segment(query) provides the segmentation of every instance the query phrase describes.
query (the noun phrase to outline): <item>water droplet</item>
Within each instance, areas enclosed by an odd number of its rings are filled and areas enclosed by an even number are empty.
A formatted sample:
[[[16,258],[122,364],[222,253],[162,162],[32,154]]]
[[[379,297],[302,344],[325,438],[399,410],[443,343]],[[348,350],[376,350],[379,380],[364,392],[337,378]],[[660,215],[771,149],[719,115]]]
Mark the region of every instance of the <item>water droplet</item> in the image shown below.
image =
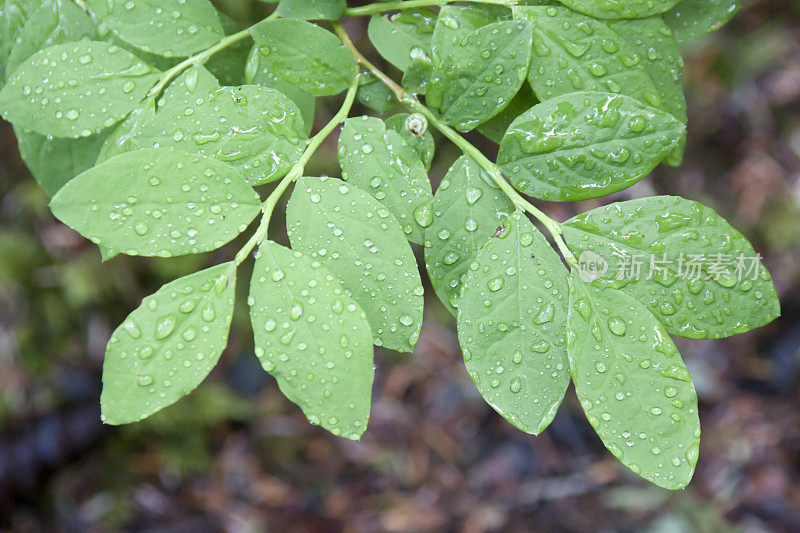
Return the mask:
[[[618,317],[612,317],[608,319],[608,326],[610,330],[614,335],[621,336],[625,335],[626,327],[624,321]]]
[[[414,210],[413,214],[416,221],[421,227],[426,228],[430,226],[433,222],[432,205],[430,202],[424,204],[419,206]]]
[[[504,279],[501,277],[496,277],[487,282],[487,285],[490,291],[494,292],[499,291],[502,287],[504,283]]]
[[[141,331],[137,325],[131,319],[123,323],[122,328],[129,334],[131,338],[136,339],[141,338]]]
[[[208,322],[213,322],[215,319],[215,311],[213,305],[209,302],[202,307],[201,313],[201,317],[203,321]]]

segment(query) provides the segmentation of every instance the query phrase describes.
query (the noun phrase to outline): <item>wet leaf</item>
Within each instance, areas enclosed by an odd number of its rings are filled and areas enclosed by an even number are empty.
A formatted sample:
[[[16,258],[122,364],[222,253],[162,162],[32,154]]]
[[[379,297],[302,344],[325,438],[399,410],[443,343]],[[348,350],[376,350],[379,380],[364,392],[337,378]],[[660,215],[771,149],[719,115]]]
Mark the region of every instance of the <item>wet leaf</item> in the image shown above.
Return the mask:
[[[538,434],[546,428],[555,416],[570,380],[565,334],[568,292],[566,268],[545,238],[521,212],[514,212],[503,229],[479,251],[467,274],[458,310],[458,335],[468,372],[486,401],[509,422],[527,433]]]
[[[259,46],[254,46],[250,51],[245,68],[245,80],[247,84],[262,85],[277,90],[293,101],[300,111],[303,118],[304,126],[303,130],[307,137],[313,129],[316,103],[316,98],[298,87],[277,76],[272,70],[269,64],[264,65],[260,60]]]
[[[0,12],[0,67],[5,67],[11,50],[17,42],[18,38],[28,19],[42,4],[42,0],[3,0]],[[0,87],[2,87],[2,80],[3,76],[0,75]]]
[[[662,77],[665,69],[676,73],[675,65],[655,66],[656,60],[651,61],[645,49],[648,42],[657,47],[660,37],[651,33],[658,23],[638,20],[612,22],[594,19],[562,7],[519,7],[514,8],[514,18],[531,22],[533,29],[533,53],[528,79],[540,101],[579,91],[594,91],[628,95],[648,105],[674,113],[679,113],[666,102],[673,102],[672,94],[661,94],[666,85]],[[658,54],[660,50],[653,48],[651,53]]]
[[[464,277],[468,274],[468,268],[478,251],[498,230],[507,221],[508,217],[514,210],[513,204],[474,160],[465,155],[459,158],[448,171],[435,194],[431,209],[434,222],[425,230],[425,260],[431,283],[443,304],[456,316]]]
[[[236,269],[234,263],[224,263],[168,283],[143,300],[139,308],[132,312],[112,335],[107,347],[103,369],[103,388],[101,398],[102,420],[108,424],[119,425],[138,421],[174,403],[197,387],[215,366],[226,346],[234,304]]]
[[[433,54],[441,54],[442,48],[454,48],[467,37],[479,29],[492,23],[508,20],[511,16],[511,11],[506,7],[483,4],[469,4],[465,5],[446,5],[441,8],[434,30],[431,43],[431,50]]]
[[[168,57],[184,57],[208,48],[224,37],[224,33],[221,22],[216,10],[208,0],[86,0],[93,12],[103,25],[111,29],[117,37],[129,44],[146,52]]]
[[[433,55],[441,55],[440,50],[454,48],[465,38],[481,28],[489,24],[509,19],[511,14],[510,8],[484,4],[469,4],[465,5],[445,5],[440,9],[431,38],[430,53],[416,54],[402,80],[403,86],[409,91],[424,95],[433,84]]]
[[[398,104],[394,94],[382,82],[371,76],[366,75],[362,75],[363,83],[360,84],[357,94],[357,100],[363,105],[379,114],[387,113]]]
[[[502,140],[511,123],[519,116],[538,103],[529,85],[525,83],[506,108],[492,118],[482,124],[477,128],[480,133],[495,142],[499,144]]]
[[[747,331],[770,322],[780,314],[779,302],[769,274],[749,242],[713,210],[696,202],[673,196],[657,196],[613,204],[574,217],[563,224],[564,236],[569,246],[582,262],[599,258],[607,267],[605,271],[595,273],[606,283],[612,285],[646,305],[671,334],[694,339],[719,338]]]
[[[607,21],[609,28],[625,38],[627,42],[634,48],[643,68],[655,85],[661,102],[658,107],[685,124],[687,120],[686,102],[682,84],[684,62],[672,31],[659,16],[633,21]]]
[[[399,134],[406,142],[410,146],[417,152],[426,168],[430,170],[435,152],[435,143],[426,119],[420,114],[411,115],[407,113],[399,113],[386,119],[385,124],[387,128]]]
[[[558,0],[563,4],[574,10],[598,19],[638,19],[660,14],[672,8],[678,0],[616,0],[612,1],[604,0]]]
[[[250,37],[238,41],[217,52],[208,59],[204,65],[219,81],[221,85],[235,86],[250,83],[245,81],[246,64],[249,52],[253,47],[253,41]],[[226,36],[237,33],[242,29],[238,23],[224,13],[218,12]]]
[[[0,111],[4,118],[18,127],[29,129],[44,135],[75,138],[88,136],[116,123],[131,111],[156,81],[158,73],[126,51],[104,42],[83,41],[54,46],[36,53],[18,68],[0,93]]]
[[[132,140],[142,126],[151,123],[154,119],[156,110],[154,97],[149,97],[142,101],[117,125],[113,128],[111,133],[105,141],[101,148],[96,163],[100,163],[113,157],[132,150],[137,149]],[[169,91],[171,86],[172,88],[179,79],[166,89]]]
[[[403,76],[401,82],[402,86],[409,92],[415,94],[426,94],[429,87],[431,87],[433,79],[433,66],[432,59],[426,54],[421,54],[413,59]]]
[[[63,222],[97,244],[131,255],[170,256],[203,252],[220,247],[242,232],[260,211],[260,198],[233,167],[216,160],[167,149],[159,148],[132,151],[119,155],[84,172],[66,184],[53,198],[50,204],[53,214]]]
[[[517,190],[538,198],[555,201],[573,201],[601,197],[626,188],[641,180],[679,145],[685,135],[685,126],[672,116],[626,96],[594,92],[577,92],[553,98],[537,105],[521,115],[513,122],[502,141],[497,163]]]
[[[432,197],[431,185],[424,165],[415,149],[407,144],[396,132],[386,129],[384,122],[376,118],[364,116],[347,119],[339,139],[338,154],[344,179],[368,192],[390,210],[398,220],[408,240],[419,244],[423,242],[424,229],[431,223],[429,208]]]
[[[193,114],[198,96],[208,95],[221,87],[218,81],[204,66],[198,65],[189,68],[169,84],[158,98],[159,112],[169,111],[181,113],[185,109],[192,109]],[[144,130],[152,131],[153,125],[156,121],[156,97],[148,97],[137,106],[115,129],[102,148],[98,159],[98,163],[125,152],[148,147],[139,138]]]
[[[275,11],[283,18],[289,18],[311,20],[336,20],[341,17],[346,6],[346,0],[280,0],[280,1]]]
[[[86,39],[90,40],[96,38],[97,32],[89,16],[85,13],[72,2],[60,0],[45,0],[37,10],[31,14],[20,33],[17,41],[11,50],[7,64],[7,71],[10,73],[36,52],[55,45]]]
[[[286,81],[315,96],[322,96],[336,94],[348,88],[359,71],[352,55],[336,36],[320,27],[306,21],[282,19],[264,21],[252,27],[251,32],[256,43],[259,47],[259,64],[268,69]]]
[[[440,110],[442,120],[464,131],[472,129],[494,116],[507,106],[525,81],[530,62],[532,32],[529,23],[514,21],[504,21],[487,25],[468,35],[454,46],[446,43],[434,49],[433,62],[433,86],[427,90],[427,101]]]
[[[80,173],[94,166],[100,150],[108,135],[107,130],[97,135],[76,139],[49,137],[27,130],[15,128],[19,153],[36,180],[48,196],[52,196],[65,184]]]
[[[258,185],[282,178],[302,153],[306,144],[303,119],[297,106],[277,90],[262,86],[250,85],[234,87],[218,87],[210,92],[197,86],[197,81],[189,83],[192,73],[186,83],[181,84],[186,94],[172,96],[166,95],[151,121],[141,124],[129,139],[131,146],[135,148],[163,147],[177,149],[214,158],[232,165],[242,172],[249,184]]]
[[[431,52],[431,38],[437,18],[436,12],[426,8],[419,9],[408,9],[392,15],[375,15],[370,20],[368,28],[368,35],[373,45],[382,56],[400,70],[405,71],[410,65],[414,57],[424,54],[429,56]]]
[[[345,438],[358,440],[366,428],[370,412],[371,391],[373,382],[373,351],[369,325],[364,312],[347,294],[331,273],[317,261],[267,240],[259,247],[250,288],[250,313],[255,339],[256,353],[264,369],[275,377],[283,394],[302,409],[309,421]]]
[[[289,237],[293,247],[325,265],[342,283],[348,294],[366,311],[375,344],[403,352],[413,351],[422,326],[423,292],[415,258],[396,220],[389,211],[365,192],[350,184],[331,178],[303,178],[298,183],[287,207],[287,221]]]
[[[682,0],[677,3],[674,8],[664,14],[664,21],[673,31],[678,42],[685,43],[692,41],[717,30],[732,19],[735,14],[741,9],[743,3],[739,0]]]
[[[577,395],[590,422],[607,448],[624,464],[636,473],[659,486],[669,489],[684,488],[691,479],[698,456],[700,432],[697,398],[691,377],[670,337],[659,322],[639,301],[615,289],[594,287],[583,283],[576,273],[570,279],[570,299],[568,325],[568,347],[569,361]]]
[[[682,123],[687,124],[687,106],[682,81],[684,62],[672,31],[664,22],[661,17],[650,17],[650,18],[631,21],[608,21],[609,27],[620,35],[624,35],[630,44],[636,48],[638,55],[642,60],[642,65],[656,86],[661,102],[660,109],[672,115]],[[664,162],[672,166],[681,166],[686,140],[685,137]]]

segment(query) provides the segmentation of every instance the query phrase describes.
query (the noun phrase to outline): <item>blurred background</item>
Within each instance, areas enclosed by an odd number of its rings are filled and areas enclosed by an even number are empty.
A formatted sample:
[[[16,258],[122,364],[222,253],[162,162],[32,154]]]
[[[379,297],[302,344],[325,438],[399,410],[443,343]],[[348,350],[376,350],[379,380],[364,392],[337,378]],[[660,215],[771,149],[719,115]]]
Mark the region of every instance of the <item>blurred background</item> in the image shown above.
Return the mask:
[[[205,255],[170,259],[116,258],[102,265],[97,248],[55,220],[46,208],[47,199],[20,160],[11,126],[0,121],[0,530],[29,531],[114,530],[437,531],[800,531],[800,198],[800,1],[759,0],[720,31],[686,47],[686,85],[690,116],[688,153],[682,168],[659,168],[651,178],[615,196],[615,200],[658,194],[678,194],[712,206],[752,241],[772,273],[783,305],[783,318],[759,330],[720,341],[677,341],[699,391],[703,437],[697,472],[688,490],[665,492],[630,473],[605,450],[584,417],[571,389],[554,423],[539,438],[526,435],[510,426],[482,400],[462,365],[453,319],[429,291],[423,332],[413,357],[377,350],[372,418],[362,442],[349,442],[308,424],[299,409],[283,398],[255,358],[244,293],[239,295],[229,347],[211,376],[189,397],[138,425],[107,427],[99,422],[100,375],[105,344],[111,332],[142,299],[169,280],[230,258],[239,243]],[[333,135],[316,156],[306,173],[339,175]],[[436,184],[459,154],[454,148],[441,141],[431,176]],[[600,203],[542,204],[551,216],[561,221]],[[365,20],[344,21],[363,50],[380,64],[365,38]],[[327,121],[340,102],[336,97],[318,101],[317,124]],[[492,156],[497,147],[475,135],[471,139]],[[249,1],[226,2],[232,16]],[[285,242],[283,223],[277,219],[273,233]]]

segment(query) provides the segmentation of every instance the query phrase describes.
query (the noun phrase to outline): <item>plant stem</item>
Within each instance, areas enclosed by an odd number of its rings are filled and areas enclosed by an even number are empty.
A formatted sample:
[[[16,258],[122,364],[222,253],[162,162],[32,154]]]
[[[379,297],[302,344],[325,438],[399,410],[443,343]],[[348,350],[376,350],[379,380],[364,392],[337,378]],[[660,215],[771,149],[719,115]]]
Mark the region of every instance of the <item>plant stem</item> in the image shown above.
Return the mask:
[[[578,263],[561,236],[562,231],[559,223],[545,214],[528,201],[508,183],[496,165],[490,160],[478,149],[452,128],[440,121],[432,111],[422,104],[412,95],[407,93],[402,102],[411,110],[425,116],[429,123],[437,129],[466,154],[479,164],[519,210],[526,211],[535,217],[547,230],[552,236],[561,253],[570,264]]]
[[[494,163],[488,159],[485,155],[451,127],[444,123],[428,108],[369,61],[358,51],[340,23],[334,22],[333,27],[346,47],[351,51],[357,61],[367,69],[390,89],[398,101],[412,111],[423,115],[429,123],[480,165],[519,210],[527,212],[534,216],[547,230],[551,235],[559,250],[568,263],[573,266],[577,264],[577,260],[567,246],[562,237],[561,225],[533,205],[511,186]],[[389,5],[393,3],[389,2],[378,5]]]
[[[344,16],[360,16],[369,15],[394,10],[422,7],[434,7],[446,5],[455,2],[456,0],[399,0],[395,1],[375,3],[364,6],[349,8],[345,9]],[[505,6],[510,7],[517,4],[517,0],[470,0],[474,3],[478,3]]]
[[[218,52],[250,36],[252,26],[241,31],[223,38],[214,45],[207,49],[181,62],[162,74],[157,84],[148,93],[147,97],[151,97],[159,95],[167,85],[171,81],[182,72],[191,66],[205,63],[212,56]],[[278,17],[277,13],[274,13],[262,20],[270,20]]]
[[[346,119],[354,102],[359,82],[357,77],[346,94],[344,102],[335,116],[313,137],[309,141],[306,149],[300,158],[292,167],[276,188],[263,203],[261,208],[262,218],[256,231],[238,253],[235,258],[235,265],[239,265],[249,256],[253,249],[267,237],[270,220],[277,203],[290,185],[302,176],[307,163],[322,143],[333,131],[338,125]]]
[[[395,82],[387,75],[381,71],[364,56],[360,53],[339,21],[333,21],[332,26],[335,31],[345,45],[351,52],[358,62],[371,72],[385,85],[391,90],[397,100],[401,102],[406,94],[405,89]]]

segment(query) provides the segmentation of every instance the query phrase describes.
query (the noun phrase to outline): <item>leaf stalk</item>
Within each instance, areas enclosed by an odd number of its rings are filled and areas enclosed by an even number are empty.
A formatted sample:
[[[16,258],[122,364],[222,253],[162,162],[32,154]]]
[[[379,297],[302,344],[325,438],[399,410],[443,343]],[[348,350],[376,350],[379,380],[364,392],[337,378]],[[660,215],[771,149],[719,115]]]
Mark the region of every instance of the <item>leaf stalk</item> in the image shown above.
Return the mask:
[[[391,90],[397,100],[411,111],[422,114],[430,124],[461,149],[463,153],[471,157],[488,173],[491,178],[519,210],[529,213],[541,223],[552,237],[562,255],[571,266],[577,265],[577,260],[567,246],[562,237],[561,225],[533,205],[514,189],[501,173],[496,164],[491,161],[478,149],[455,130],[440,120],[428,107],[424,105],[412,94],[407,91],[363,56],[354,44],[340,23],[335,21],[333,27],[345,46],[351,51],[357,62],[368,70]],[[387,5],[391,3],[383,3],[379,5]],[[402,2],[406,4],[411,2]]]
[[[343,103],[341,107],[334,117],[315,135],[309,140],[306,149],[300,158],[292,167],[278,185],[263,203],[261,208],[262,216],[259,226],[256,231],[237,254],[234,261],[238,267],[250,254],[256,246],[260,245],[267,236],[271,217],[279,200],[293,182],[302,177],[307,163],[323,142],[333,131],[337,126],[347,118],[354,102],[359,83],[357,77],[348,90]]]
[[[454,2],[458,0],[398,0],[396,1],[374,3],[358,7],[346,8],[344,12],[344,16],[362,16],[371,15],[388,11],[413,8],[422,7],[437,7],[446,5]],[[478,3],[511,7],[517,4],[519,0],[470,0],[474,3]]]

